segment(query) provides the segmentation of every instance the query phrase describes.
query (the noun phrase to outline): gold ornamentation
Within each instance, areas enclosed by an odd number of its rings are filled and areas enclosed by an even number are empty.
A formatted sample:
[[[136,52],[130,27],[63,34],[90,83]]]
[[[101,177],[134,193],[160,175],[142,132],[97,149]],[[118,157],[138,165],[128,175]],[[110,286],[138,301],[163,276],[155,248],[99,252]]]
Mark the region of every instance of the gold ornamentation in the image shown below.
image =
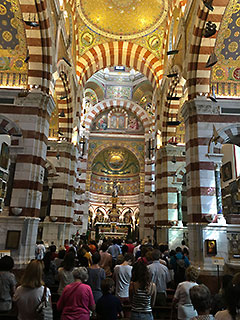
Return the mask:
[[[80,17],[85,24],[95,32],[105,37],[121,40],[127,40],[142,37],[152,32],[158,28],[166,18],[168,6],[168,1],[162,0],[152,0],[149,6],[149,0],[144,0],[138,1],[134,0],[98,0],[97,2],[94,0],[79,0],[78,10]]]
[[[229,29],[228,28],[225,32],[225,38],[226,38],[230,37],[231,33],[231,30]]]
[[[231,52],[235,52],[238,48],[238,43],[236,42],[231,42],[228,46],[228,50]]]
[[[4,31],[2,34],[3,39],[8,42],[10,42],[12,39],[12,34],[8,31]]]
[[[6,26],[7,25],[7,21],[6,20],[2,20],[2,25]]]
[[[7,10],[5,6],[1,4],[0,5],[0,15],[5,15],[7,12]]]
[[[160,46],[161,42],[159,37],[156,35],[151,36],[148,40],[148,42],[150,49],[154,50],[158,50]]]
[[[92,45],[92,44],[94,40],[94,36],[89,32],[84,32],[81,36],[81,40],[83,45],[88,47],[88,46]]]

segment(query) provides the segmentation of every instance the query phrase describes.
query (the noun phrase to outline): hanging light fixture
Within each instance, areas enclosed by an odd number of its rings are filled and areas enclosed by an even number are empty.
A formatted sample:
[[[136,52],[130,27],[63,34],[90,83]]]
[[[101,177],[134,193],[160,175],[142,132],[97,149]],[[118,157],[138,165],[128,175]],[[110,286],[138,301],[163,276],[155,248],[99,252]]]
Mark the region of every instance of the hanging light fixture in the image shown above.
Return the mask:
[[[212,5],[213,0],[203,0],[204,5],[211,11],[215,10],[214,9]]]
[[[205,66],[207,68],[209,68],[213,66],[218,62],[217,57],[215,53],[211,53],[211,55],[210,55],[208,60]]]

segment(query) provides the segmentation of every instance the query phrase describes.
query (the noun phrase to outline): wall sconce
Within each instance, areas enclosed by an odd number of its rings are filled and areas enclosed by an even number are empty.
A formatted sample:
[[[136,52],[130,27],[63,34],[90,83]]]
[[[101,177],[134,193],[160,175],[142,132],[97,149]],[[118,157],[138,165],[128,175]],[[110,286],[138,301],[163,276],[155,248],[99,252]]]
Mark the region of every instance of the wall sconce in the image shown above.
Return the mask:
[[[180,51],[178,50],[169,50],[171,51],[167,51],[167,55],[174,55],[178,53]]]
[[[62,110],[59,115],[59,117],[65,117],[65,115],[64,110]]]
[[[205,66],[205,68],[209,68],[213,66],[218,62],[217,57],[215,53],[211,53],[211,55],[210,55],[208,60]]]
[[[208,38],[212,36],[216,33],[216,24],[211,22],[212,21],[208,21],[206,25],[205,31],[204,33],[204,37]]]
[[[62,57],[63,60],[71,67],[72,67],[71,63],[64,57]]]
[[[39,25],[40,24],[36,22],[36,16],[34,16],[34,20],[32,21],[31,22],[30,12],[29,15],[29,20],[27,21],[28,20],[23,20],[25,24],[31,27],[38,27]]]
[[[204,5],[210,10],[213,11],[214,9],[212,5],[213,0],[203,0]]]

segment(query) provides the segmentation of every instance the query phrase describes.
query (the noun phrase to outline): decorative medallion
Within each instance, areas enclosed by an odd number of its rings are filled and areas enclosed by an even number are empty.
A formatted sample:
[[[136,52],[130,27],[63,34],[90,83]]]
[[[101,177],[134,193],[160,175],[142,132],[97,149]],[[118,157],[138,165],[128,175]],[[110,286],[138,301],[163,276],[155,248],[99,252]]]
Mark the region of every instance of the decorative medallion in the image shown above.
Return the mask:
[[[158,50],[161,44],[160,38],[156,35],[151,36],[148,40],[148,44],[150,48],[150,49],[154,50]]]
[[[89,32],[84,32],[81,36],[81,41],[83,45],[87,47],[91,45],[92,45],[92,44],[94,40],[94,36]]]
[[[80,17],[87,26],[96,33],[106,37],[121,40],[127,40],[142,37],[153,32],[155,30],[160,26],[166,17],[168,6],[168,1],[162,0],[152,0],[151,2],[147,0],[98,0],[97,2],[94,0],[79,0],[77,5]]]

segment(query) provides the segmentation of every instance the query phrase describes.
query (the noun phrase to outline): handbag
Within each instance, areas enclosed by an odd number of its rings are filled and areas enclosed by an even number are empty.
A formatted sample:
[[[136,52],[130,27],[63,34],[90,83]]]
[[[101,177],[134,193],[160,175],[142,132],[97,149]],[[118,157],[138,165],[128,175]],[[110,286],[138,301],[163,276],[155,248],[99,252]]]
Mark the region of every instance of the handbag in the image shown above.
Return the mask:
[[[36,319],[39,320],[53,320],[53,312],[52,307],[50,301],[48,301],[46,295],[47,288],[48,287],[44,286],[44,289],[42,298],[40,302],[37,306],[35,310],[36,315]]]

